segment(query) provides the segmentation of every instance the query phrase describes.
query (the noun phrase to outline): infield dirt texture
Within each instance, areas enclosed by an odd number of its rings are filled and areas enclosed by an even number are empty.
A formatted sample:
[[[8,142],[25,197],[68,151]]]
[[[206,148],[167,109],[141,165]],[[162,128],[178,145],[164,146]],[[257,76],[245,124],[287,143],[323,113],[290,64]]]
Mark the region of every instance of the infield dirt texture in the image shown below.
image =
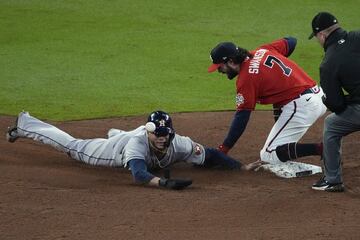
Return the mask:
[[[87,240],[110,239],[314,239],[359,239],[360,189],[359,133],[345,138],[343,153],[344,178],[347,189],[346,193],[328,193],[315,191],[310,188],[311,184],[318,179],[320,175],[294,179],[282,179],[266,172],[243,172],[196,169],[189,165],[180,164],[173,167],[172,172],[173,177],[190,177],[195,181],[191,187],[183,191],[172,191],[134,185],[129,171],[122,169],[113,169],[88,166],[75,161],[49,147],[26,139],[12,144],[0,138],[0,231],[2,240],[19,239],[82,239]],[[232,111],[218,113],[189,113],[173,114],[174,125],[178,133],[191,136],[194,140],[209,146],[215,146],[227,131],[228,120],[232,117]],[[244,162],[249,162],[257,159],[259,151],[271,126],[273,120],[271,111],[257,111],[252,116],[247,130],[230,154]],[[57,126],[80,138],[104,137],[110,127],[114,127],[126,130],[134,128],[143,123],[146,116],[139,116],[99,120],[76,121],[70,122],[52,122]],[[315,125],[309,130],[303,141],[308,142],[321,139],[322,120]],[[4,129],[16,119],[13,117],[0,117],[0,128]],[[319,158],[305,158],[305,162],[320,164]]]

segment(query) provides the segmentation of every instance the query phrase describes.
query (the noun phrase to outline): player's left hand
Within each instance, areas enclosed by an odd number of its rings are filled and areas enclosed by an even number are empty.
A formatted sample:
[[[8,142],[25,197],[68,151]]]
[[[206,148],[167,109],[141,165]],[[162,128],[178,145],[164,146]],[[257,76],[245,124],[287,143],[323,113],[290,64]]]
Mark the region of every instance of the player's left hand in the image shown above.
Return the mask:
[[[242,167],[242,171],[243,170],[249,171],[258,169],[260,167],[265,164],[269,164],[267,162],[261,161],[260,159],[256,161],[251,163],[242,165],[241,169]]]
[[[187,187],[192,184],[192,180],[190,179],[171,179],[161,178],[159,181],[159,186],[164,187],[170,189],[177,190],[181,190]]]

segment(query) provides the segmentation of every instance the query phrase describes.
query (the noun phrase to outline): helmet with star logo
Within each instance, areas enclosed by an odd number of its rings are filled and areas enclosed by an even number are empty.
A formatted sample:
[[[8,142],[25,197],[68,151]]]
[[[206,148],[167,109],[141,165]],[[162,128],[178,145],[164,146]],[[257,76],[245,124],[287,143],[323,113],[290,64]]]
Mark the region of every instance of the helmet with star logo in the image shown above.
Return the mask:
[[[151,113],[148,117],[148,118],[147,122],[145,126],[147,131],[155,134],[157,137],[169,135],[170,139],[170,141],[174,138],[175,134],[175,130],[173,129],[172,120],[171,118],[166,112],[158,110]]]

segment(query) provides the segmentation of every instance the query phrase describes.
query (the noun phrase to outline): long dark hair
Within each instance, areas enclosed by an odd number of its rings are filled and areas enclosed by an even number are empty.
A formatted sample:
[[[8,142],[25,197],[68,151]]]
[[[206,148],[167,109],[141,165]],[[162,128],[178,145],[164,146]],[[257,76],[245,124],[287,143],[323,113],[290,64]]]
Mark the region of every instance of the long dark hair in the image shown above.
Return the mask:
[[[253,56],[248,50],[240,47],[237,47],[237,51],[236,55],[231,57],[231,59],[235,62],[233,63],[239,64],[243,62],[247,57],[252,58]]]

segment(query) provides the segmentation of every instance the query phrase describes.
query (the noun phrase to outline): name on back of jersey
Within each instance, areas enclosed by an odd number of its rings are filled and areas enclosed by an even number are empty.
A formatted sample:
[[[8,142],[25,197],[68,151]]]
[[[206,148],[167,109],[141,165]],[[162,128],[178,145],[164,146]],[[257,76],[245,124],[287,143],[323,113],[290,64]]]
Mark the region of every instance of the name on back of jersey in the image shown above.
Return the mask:
[[[258,49],[255,53],[253,58],[250,61],[248,72],[251,74],[257,74],[259,73],[259,69],[260,63],[263,57],[268,50],[264,49]]]

